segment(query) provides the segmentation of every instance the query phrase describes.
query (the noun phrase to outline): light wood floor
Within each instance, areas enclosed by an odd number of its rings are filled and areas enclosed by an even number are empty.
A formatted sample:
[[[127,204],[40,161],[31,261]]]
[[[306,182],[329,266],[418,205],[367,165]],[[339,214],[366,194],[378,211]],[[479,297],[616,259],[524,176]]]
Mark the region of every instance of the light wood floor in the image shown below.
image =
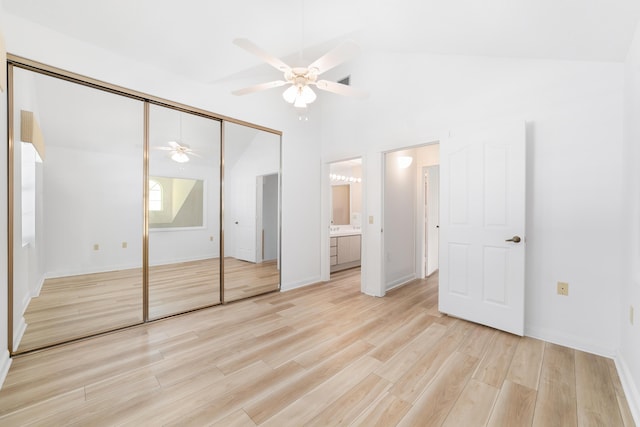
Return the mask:
[[[27,328],[18,348],[21,352],[136,324],[142,322],[142,269],[137,269],[124,270],[50,279],[46,280],[39,296],[32,299],[24,314]],[[149,267],[149,313],[151,320],[220,303],[219,258]],[[264,293],[279,288],[279,275],[275,261],[255,264],[231,258],[225,258],[225,301],[233,301]]]
[[[0,425],[106,425],[323,426],[346,425],[371,426],[574,426],[578,425],[629,426],[634,425],[613,363],[608,359],[529,338],[522,338],[442,315],[437,310],[437,279],[418,281],[390,292],[385,298],[367,297],[358,291],[359,270],[336,274],[331,282],[282,293],[274,293],[153,323],[15,359],[0,394]]]

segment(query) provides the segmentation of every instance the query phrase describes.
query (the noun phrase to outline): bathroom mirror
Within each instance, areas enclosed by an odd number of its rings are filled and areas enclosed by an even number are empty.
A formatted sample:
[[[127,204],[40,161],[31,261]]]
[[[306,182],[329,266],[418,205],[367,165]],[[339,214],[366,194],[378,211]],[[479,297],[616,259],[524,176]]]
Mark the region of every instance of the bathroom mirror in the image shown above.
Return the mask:
[[[347,183],[346,185],[332,185],[332,225],[350,225],[350,206],[351,202],[350,191],[350,187]]]
[[[12,67],[13,168],[12,183],[12,256],[13,271],[10,289],[12,300],[12,350],[20,352],[142,322],[142,314],[143,158],[144,103],[140,101],[17,67]]]
[[[280,135],[234,123],[224,122],[224,302],[232,301],[276,290],[280,288],[280,209]]]
[[[362,162],[360,158],[332,163],[330,166],[330,179],[332,192],[331,203],[331,226],[349,226],[360,227],[361,223],[362,197]]]
[[[220,175],[221,123],[216,120],[179,110],[152,104],[149,109],[149,180],[148,184],[149,252],[149,319],[155,319],[220,303]]]

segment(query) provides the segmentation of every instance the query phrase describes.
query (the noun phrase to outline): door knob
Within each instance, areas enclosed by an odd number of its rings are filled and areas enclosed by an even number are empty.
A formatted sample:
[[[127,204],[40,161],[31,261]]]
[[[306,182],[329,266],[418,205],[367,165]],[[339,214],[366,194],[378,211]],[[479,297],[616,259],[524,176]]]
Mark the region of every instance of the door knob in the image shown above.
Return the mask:
[[[517,243],[521,242],[521,238],[520,237],[516,235],[510,239],[504,240],[507,242],[512,242]]]

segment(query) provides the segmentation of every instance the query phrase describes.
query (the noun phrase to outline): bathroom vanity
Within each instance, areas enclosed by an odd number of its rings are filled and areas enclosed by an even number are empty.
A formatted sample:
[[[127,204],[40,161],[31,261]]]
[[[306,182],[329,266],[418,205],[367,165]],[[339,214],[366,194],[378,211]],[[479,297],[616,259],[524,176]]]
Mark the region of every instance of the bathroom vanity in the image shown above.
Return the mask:
[[[334,272],[346,269],[360,266],[361,262],[361,234],[359,230],[350,230],[352,231],[332,232],[330,235],[330,271]]]

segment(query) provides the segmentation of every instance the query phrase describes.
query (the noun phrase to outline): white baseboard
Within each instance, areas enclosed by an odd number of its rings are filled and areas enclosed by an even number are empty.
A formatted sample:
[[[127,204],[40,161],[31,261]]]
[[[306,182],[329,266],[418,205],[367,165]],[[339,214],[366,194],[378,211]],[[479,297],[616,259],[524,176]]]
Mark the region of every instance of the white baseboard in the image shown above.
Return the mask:
[[[12,360],[9,356],[8,350],[3,350],[0,354],[0,390],[9,371],[11,364]]]
[[[18,347],[27,327],[24,317],[21,316],[19,321],[21,322],[17,325],[14,325],[14,329],[13,348],[14,349],[18,348]]]
[[[395,280],[390,283],[386,285],[386,291],[389,291],[396,288],[406,284],[416,279],[416,275],[413,273],[410,274]]]
[[[636,384],[624,359],[619,352],[614,359],[616,367],[628,404],[636,425],[640,426],[640,393],[639,384]]]
[[[586,342],[582,338],[564,334],[560,334],[556,331],[547,330],[542,328],[537,328],[525,327],[525,336],[527,336],[574,349],[609,358],[614,358],[616,353],[613,349],[603,347],[592,343]]]
[[[281,291],[283,292],[307,286],[316,284],[321,282],[320,275],[314,276],[309,278],[297,281],[286,283],[281,284]]]
[[[39,296],[40,294],[45,281],[45,278],[43,274],[40,279],[38,285],[37,285],[35,290],[31,296],[31,298],[34,298]]]

